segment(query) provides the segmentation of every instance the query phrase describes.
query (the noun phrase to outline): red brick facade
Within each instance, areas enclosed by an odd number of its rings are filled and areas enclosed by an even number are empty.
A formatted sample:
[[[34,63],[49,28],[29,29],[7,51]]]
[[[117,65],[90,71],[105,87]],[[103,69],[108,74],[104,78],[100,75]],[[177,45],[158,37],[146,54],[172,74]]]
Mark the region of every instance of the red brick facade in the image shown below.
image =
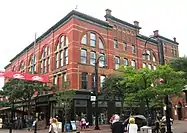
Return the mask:
[[[67,81],[68,85],[68,88],[80,90],[83,89],[82,82],[82,72],[86,72],[87,88],[88,89],[92,88],[92,75],[94,72],[94,66],[90,64],[91,62],[91,58],[95,59],[93,51],[98,59],[99,54],[104,54],[106,58],[107,67],[105,68],[99,67],[99,76],[106,76],[114,72],[115,72],[115,66],[116,62],[115,57],[120,57],[119,64],[124,64],[124,59],[128,59],[128,65],[135,63],[137,69],[142,67],[142,64],[145,63],[151,68],[155,68],[158,64],[158,51],[156,41],[152,39],[147,44],[147,48],[151,54],[150,59],[143,59],[142,54],[145,49],[145,41],[149,38],[139,34],[139,30],[141,29],[136,21],[132,25],[126,22],[118,19],[112,16],[110,10],[107,10],[106,21],[102,21],[87,15],[74,11],[71,12],[60,21],[52,27],[45,33],[36,40],[35,54],[36,56],[36,73],[44,73],[50,76],[51,83],[57,83],[58,87],[58,91],[63,89],[63,80]],[[29,67],[31,59],[34,49],[34,43],[29,46],[14,58],[9,65],[5,67],[6,71],[12,70],[16,71],[29,72]],[[171,40],[161,36],[159,36],[164,43],[164,49],[166,62],[167,62],[174,57],[178,57],[178,44],[175,40]],[[86,64],[81,62],[81,48],[84,52],[84,56],[83,54],[82,59],[83,61],[86,57]],[[114,48],[114,42],[118,42],[116,48]],[[61,43],[61,47],[55,48]],[[99,79],[99,87],[100,85],[100,77]],[[104,48],[101,48],[103,43]],[[67,39],[63,39],[62,36],[66,38]],[[90,46],[91,44],[96,46]],[[91,51],[93,55],[91,57]]]

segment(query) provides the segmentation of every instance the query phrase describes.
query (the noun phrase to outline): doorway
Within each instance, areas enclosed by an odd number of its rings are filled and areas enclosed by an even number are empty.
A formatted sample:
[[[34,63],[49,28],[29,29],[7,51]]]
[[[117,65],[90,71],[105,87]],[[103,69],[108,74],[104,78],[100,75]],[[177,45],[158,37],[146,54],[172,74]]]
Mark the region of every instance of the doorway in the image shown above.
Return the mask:
[[[182,105],[180,101],[177,106],[177,108],[178,120],[182,120]]]

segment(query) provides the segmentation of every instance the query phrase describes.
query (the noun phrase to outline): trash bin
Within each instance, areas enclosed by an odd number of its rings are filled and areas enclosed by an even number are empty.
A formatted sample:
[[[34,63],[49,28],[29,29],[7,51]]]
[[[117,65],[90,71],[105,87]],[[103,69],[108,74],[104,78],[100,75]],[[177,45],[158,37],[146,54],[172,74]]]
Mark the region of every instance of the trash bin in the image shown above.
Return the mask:
[[[66,128],[66,132],[70,132],[70,124],[68,122],[65,126]]]
[[[152,133],[152,128],[148,126],[144,126],[140,128],[141,133]]]

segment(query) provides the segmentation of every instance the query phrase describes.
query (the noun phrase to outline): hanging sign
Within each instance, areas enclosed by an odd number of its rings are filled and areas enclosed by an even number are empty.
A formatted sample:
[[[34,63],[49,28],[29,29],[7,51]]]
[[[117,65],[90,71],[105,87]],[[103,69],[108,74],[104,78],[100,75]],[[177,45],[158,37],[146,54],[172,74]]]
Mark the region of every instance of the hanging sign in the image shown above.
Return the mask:
[[[0,71],[0,77],[10,78],[17,79],[27,80],[32,81],[45,82],[49,82],[49,78],[48,75],[33,74],[25,73],[18,72],[6,71]]]

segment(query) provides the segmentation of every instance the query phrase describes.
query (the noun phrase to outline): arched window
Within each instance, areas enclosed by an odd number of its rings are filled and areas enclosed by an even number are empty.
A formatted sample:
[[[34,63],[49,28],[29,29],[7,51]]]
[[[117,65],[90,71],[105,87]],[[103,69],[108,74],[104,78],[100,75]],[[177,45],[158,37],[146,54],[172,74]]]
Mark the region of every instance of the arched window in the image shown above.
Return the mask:
[[[87,44],[92,47],[96,47],[100,49],[104,49],[104,42],[102,38],[102,36],[101,36],[95,32],[93,31],[89,31],[83,35],[81,39],[81,44],[87,45],[85,44]]]
[[[104,49],[104,45],[100,37],[99,40],[99,47],[100,49]]]
[[[18,70],[21,72],[25,72],[25,70],[26,66],[24,61],[21,61],[20,65],[20,69]]]
[[[36,56],[32,54],[30,57],[30,61],[29,64],[28,69],[30,73],[35,73],[36,71]]]
[[[57,44],[55,48],[55,67],[56,69],[62,67],[63,65],[67,65],[68,63],[68,50],[67,48],[68,44],[68,40],[67,36],[64,35],[60,37]]]
[[[152,54],[152,61],[155,62],[156,62],[156,58],[154,54]]]
[[[128,66],[128,59],[126,58],[124,58],[124,65],[127,66]]]
[[[146,63],[143,63],[142,66],[144,68],[146,68]]]
[[[15,72],[16,70],[16,66],[13,66],[12,71]]]
[[[42,73],[46,73],[50,71],[50,48],[48,46],[44,46],[46,47],[43,47],[40,59],[40,72]]]
[[[131,61],[131,66],[135,67],[136,69],[136,61],[134,60]]]
[[[86,34],[82,37],[81,42],[83,44],[87,44],[87,34]]]

